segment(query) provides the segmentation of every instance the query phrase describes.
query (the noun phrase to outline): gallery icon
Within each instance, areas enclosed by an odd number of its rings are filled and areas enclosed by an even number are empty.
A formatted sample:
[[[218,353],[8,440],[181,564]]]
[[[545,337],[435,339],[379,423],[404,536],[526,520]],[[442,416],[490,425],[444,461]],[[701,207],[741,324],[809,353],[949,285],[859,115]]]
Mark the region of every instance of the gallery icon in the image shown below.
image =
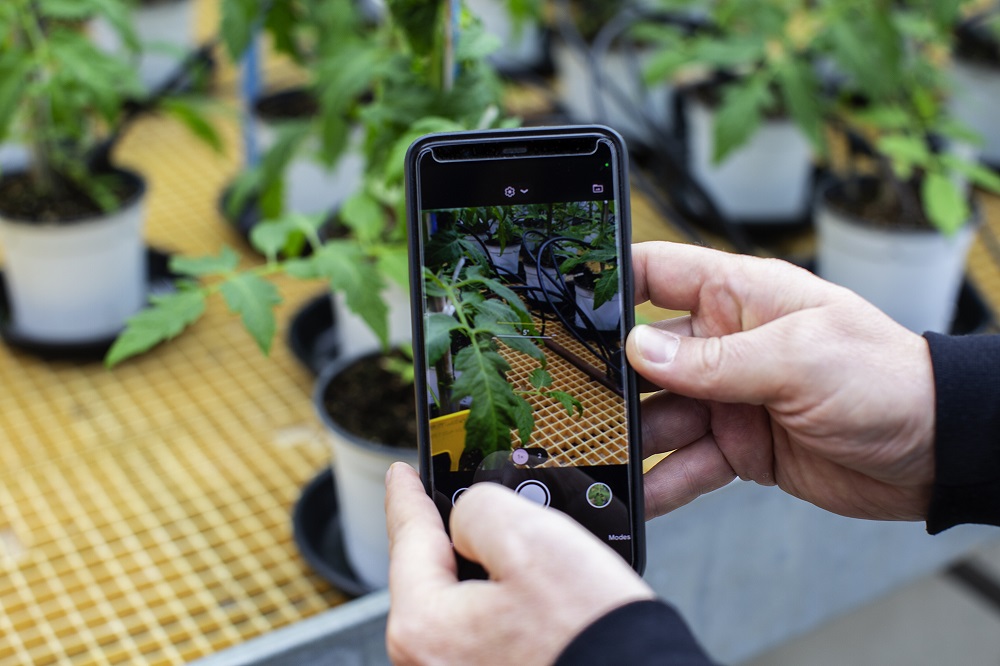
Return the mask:
[[[596,183],[592,185],[592,192],[595,194],[602,194],[604,191],[604,185],[599,183]]]
[[[504,189],[504,193],[506,197],[511,198],[515,196],[516,192],[515,188],[512,186],[508,186]]]
[[[612,498],[612,492],[610,487],[604,483],[598,482],[593,484],[587,489],[586,496],[587,501],[592,507],[600,509],[610,505]]]

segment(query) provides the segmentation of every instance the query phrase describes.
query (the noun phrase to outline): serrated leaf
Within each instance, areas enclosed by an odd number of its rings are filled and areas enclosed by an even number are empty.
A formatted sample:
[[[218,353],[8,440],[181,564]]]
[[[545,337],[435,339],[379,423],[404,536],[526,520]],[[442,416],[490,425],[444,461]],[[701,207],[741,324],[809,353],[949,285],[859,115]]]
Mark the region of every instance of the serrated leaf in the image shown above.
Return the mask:
[[[384,347],[388,347],[388,309],[382,297],[382,292],[386,286],[384,280],[372,258],[366,255],[355,243],[348,241],[330,241],[315,253],[315,264],[320,274],[328,280],[332,290],[344,294],[348,307],[356,314],[361,317],[380,341]]]
[[[553,380],[549,372],[548,372],[542,368],[535,368],[531,373],[529,377],[529,381],[534,388],[539,389],[546,388],[552,385]]]
[[[224,150],[224,145],[220,135],[197,104],[191,103],[190,101],[177,98],[169,98],[160,101],[161,108],[184,125],[186,129],[220,155]]]
[[[271,283],[252,273],[242,273],[228,279],[219,286],[224,299],[232,312],[240,314],[244,326],[251,335],[263,354],[268,355],[276,330],[276,323],[273,308],[281,303],[282,299],[276,287]]]
[[[511,368],[504,359],[494,351],[471,345],[459,351],[455,358],[457,379],[453,387],[453,395],[456,400],[471,397],[470,413],[465,425],[467,445],[479,447],[485,455],[510,448],[511,430],[515,425],[516,411],[519,407],[518,398],[504,376]]]
[[[231,272],[237,268],[239,261],[239,256],[234,250],[228,247],[223,247],[218,256],[188,257],[179,255],[171,256],[169,264],[170,270],[175,273],[191,276],[198,277],[214,274],[222,274]]]
[[[574,409],[581,418],[584,414],[584,409],[582,403],[576,398],[570,394],[562,391],[552,391],[547,393],[548,397],[558,400],[569,416],[573,416]]]
[[[970,214],[969,207],[961,191],[952,180],[940,173],[932,172],[925,175],[922,185],[922,201],[929,219],[939,230],[947,236],[951,236],[966,223]]]
[[[527,446],[534,430],[535,422],[533,414],[533,409],[530,403],[521,396],[515,396],[515,400],[512,417],[514,426],[518,431],[518,437],[522,446]]]
[[[778,70],[777,75],[785,104],[796,124],[806,136],[815,150],[821,154],[825,153],[825,144],[823,132],[824,113],[820,88],[814,69],[808,64],[793,60],[786,60]]]
[[[405,289],[409,289],[409,265],[408,248],[403,244],[393,244],[381,246],[377,259],[378,270],[398,285]]]
[[[604,271],[597,280],[594,291],[594,305],[595,309],[609,302],[619,293],[618,274],[618,269]]]
[[[253,247],[265,255],[269,260],[273,260],[282,251],[287,251],[291,243],[296,239],[306,238],[313,244],[319,244],[318,231],[325,222],[325,216],[321,214],[307,215],[299,213],[291,213],[282,217],[264,221],[254,226],[250,234],[250,240]]]
[[[877,150],[888,157],[897,176],[904,180],[909,179],[915,167],[924,166],[931,158],[931,153],[924,140],[918,137],[899,134],[890,134],[879,138],[877,144]]]
[[[729,85],[723,95],[723,102],[716,115],[714,129],[713,163],[718,164],[724,161],[726,157],[749,140],[761,125],[763,110],[772,102],[766,79],[762,77],[753,77],[737,84]]]
[[[105,357],[105,364],[109,369],[129,358],[145,352],[161,342],[172,339],[201,317],[205,310],[206,295],[198,289],[180,291],[169,295],[156,296],[151,299],[151,306],[129,318],[125,329],[117,338]]]
[[[424,322],[425,344],[428,365],[433,365],[439,361],[449,349],[451,344],[451,331],[460,327],[460,323],[452,316],[440,313],[433,313],[425,316]]]
[[[386,216],[380,204],[371,195],[364,191],[360,191],[349,197],[344,203],[340,213],[341,221],[354,232],[355,237],[363,244],[368,244],[377,241],[382,234],[386,224]]]
[[[255,25],[258,19],[260,8],[259,0],[222,0],[221,9],[220,33],[230,57],[234,60],[239,60],[249,46],[254,34]]]

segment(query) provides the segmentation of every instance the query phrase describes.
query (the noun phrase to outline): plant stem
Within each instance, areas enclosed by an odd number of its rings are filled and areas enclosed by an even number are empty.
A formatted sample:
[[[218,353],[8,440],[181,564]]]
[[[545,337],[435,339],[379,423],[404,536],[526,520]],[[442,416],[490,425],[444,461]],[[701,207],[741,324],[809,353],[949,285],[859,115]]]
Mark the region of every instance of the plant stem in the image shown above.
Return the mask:
[[[34,113],[25,114],[28,126],[29,148],[32,154],[30,169],[36,190],[43,197],[54,196],[57,192],[57,181],[53,162],[57,160],[58,150],[55,136],[51,102],[51,97],[43,93],[28,102],[34,102]],[[52,58],[42,23],[34,0],[22,0],[21,7],[17,12],[21,20],[22,33],[29,51],[34,57],[34,72],[29,75],[43,91],[50,86],[49,75],[47,69],[51,66]]]

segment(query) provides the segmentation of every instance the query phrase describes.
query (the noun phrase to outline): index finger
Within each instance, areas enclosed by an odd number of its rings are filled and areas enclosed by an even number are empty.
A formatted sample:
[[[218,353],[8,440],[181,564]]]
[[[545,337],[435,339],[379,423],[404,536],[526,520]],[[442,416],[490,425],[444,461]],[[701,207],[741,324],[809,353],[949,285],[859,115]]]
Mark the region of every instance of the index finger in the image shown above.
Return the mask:
[[[765,320],[818,303],[824,282],[807,271],[782,261],[734,254],[697,246],[660,241],[651,241],[632,245],[632,257],[636,304],[650,302],[659,307],[674,310],[697,312],[706,294],[716,298],[735,299],[741,308],[749,303],[751,296],[765,294],[767,299],[755,298],[753,302],[759,305],[766,303],[774,304],[778,311],[762,314]],[[774,296],[780,290],[781,298]]]
[[[456,564],[450,541],[439,513],[431,498],[427,495],[416,471],[404,463],[394,463],[387,476],[386,508],[387,526],[390,544],[390,590],[394,598],[406,595],[421,595],[420,589],[426,590],[426,586],[441,587],[457,582]]]

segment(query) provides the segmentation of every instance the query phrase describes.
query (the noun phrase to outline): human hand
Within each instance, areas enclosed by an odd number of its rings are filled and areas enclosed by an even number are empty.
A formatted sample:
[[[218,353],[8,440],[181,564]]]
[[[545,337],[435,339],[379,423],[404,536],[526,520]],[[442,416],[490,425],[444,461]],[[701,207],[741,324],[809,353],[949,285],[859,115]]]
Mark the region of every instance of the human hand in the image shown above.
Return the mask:
[[[654,593],[614,552],[565,515],[553,509],[542,509],[495,483],[478,483],[465,492],[452,511],[450,520],[454,549],[469,559],[480,563],[490,574],[490,580],[458,581],[453,549],[438,512],[413,468],[396,462],[387,475],[386,515],[390,541],[390,609],[387,632],[388,653],[394,664],[551,664],[578,633],[609,611],[633,601],[652,598]]]
[[[861,518],[915,520],[926,517],[934,475],[935,394],[930,356],[925,340],[901,326],[855,294],[784,262],[729,254],[694,246],[655,242],[633,246],[636,301],[691,312],[690,316],[634,328],[627,339],[627,355],[635,371],[663,390],[643,402],[643,434],[646,455],[678,449],[645,475],[646,517],[664,514],[737,477],[779,487],[795,496],[842,515]]]

